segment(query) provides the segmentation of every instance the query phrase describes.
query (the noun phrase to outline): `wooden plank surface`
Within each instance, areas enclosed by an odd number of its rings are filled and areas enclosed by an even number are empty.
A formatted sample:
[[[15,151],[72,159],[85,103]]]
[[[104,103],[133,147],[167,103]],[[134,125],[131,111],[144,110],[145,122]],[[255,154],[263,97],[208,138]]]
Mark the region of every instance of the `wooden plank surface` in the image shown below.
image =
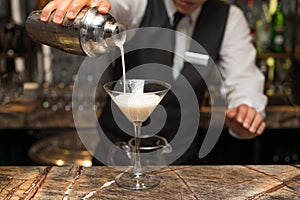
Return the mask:
[[[65,200],[82,199],[86,200],[93,199],[151,199],[155,200],[160,199],[229,199],[294,199],[300,199],[300,194],[287,188],[283,183],[284,180],[289,180],[300,173],[300,166],[282,165],[236,166],[226,165],[228,166],[172,166],[161,169],[155,173],[161,177],[161,182],[158,187],[143,191],[130,191],[119,187],[114,183],[114,179],[120,172],[112,168],[99,166],[87,168],[75,166],[61,167],[42,166],[34,167],[26,167],[6,166],[0,167],[0,199],[6,200],[11,199],[36,199],[47,200],[60,199]]]

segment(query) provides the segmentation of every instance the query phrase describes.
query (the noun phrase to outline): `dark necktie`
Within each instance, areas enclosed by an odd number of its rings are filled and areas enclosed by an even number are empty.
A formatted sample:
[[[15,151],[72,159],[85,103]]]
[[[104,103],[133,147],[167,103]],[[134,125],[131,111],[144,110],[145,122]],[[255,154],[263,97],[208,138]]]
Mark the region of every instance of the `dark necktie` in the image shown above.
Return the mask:
[[[174,30],[176,30],[176,28],[181,19],[185,16],[184,14],[177,12],[176,12],[173,17],[173,25],[172,23],[171,28]],[[171,34],[171,49],[173,49],[174,52],[175,43],[176,39],[174,38],[176,38],[175,31],[173,31],[175,32]],[[171,66],[173,65],[173,61],[174,55],[172,52],[171,57]]]
[[[180,21],[185,15],[181,13],[177,12],[176,12],[173,17],[173,23],[172,28],[175,30],[177,26]]]

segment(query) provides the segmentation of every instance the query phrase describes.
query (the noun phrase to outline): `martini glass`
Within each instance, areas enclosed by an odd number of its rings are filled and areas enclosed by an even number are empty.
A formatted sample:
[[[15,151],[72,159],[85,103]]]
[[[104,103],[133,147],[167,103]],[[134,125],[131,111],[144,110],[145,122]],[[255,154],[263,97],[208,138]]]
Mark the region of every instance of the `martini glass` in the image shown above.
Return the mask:
[[[132,190],[142,190],[149,189],[153,187],[158,185],[160,181],[159,177],[149,174],[144,173],[142,170],[140,152],[140,147],[141,125],[151,114],[165,95],[170,89],[170,85],[164,82],[155,80],[133,79],[129,79],[124,82],[123,80],[115,81],[104,84],[104,89],[122,112],[133,125],[134,129],[134,138],[135,140],[133,156],[133,168],[124,172],[117,176],[115,180],[117,185],[124,188]]]

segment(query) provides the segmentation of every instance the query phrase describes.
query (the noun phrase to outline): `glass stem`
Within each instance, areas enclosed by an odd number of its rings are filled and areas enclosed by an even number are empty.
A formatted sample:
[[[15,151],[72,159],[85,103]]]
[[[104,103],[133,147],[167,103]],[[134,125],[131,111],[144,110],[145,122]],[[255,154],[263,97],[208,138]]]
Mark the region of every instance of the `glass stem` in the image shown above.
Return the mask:
[[[141,127],[142,123],[135,122],[134,125],[135,140],[134,159],[134,166],[133,171],[134,175],[138,176],[142,174],[141,160],[140,155],[140,143]]]

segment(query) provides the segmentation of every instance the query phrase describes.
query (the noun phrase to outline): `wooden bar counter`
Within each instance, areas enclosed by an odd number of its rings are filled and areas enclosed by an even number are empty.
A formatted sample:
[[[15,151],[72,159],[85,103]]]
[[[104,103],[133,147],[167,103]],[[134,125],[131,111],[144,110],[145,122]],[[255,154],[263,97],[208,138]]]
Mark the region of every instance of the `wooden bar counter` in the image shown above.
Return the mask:
[[[156,172],[162,179],[160,185],[154,188],[143,191],[131,191],[118,187],[114,182],[114,177],[120,173],[112,168],[101,166],[95,166],[87,168],[76,166],[67,166],[63,167],[51,166],[33,166],[29,167],[15,166],[6,166],[0,167],[0,199],[33,199],[50,200],[85,199],[83,200],[94,199],[151,199],[155,200],[160,199],[182,199],[186,200],[193,199],[236,199],[261,200],[278,199],[282,200],[291,199],[300,199],[300,193],[294,191],[285,186],[284,181],[288,181],[294,178],[298,174],[300,174],[300,165],[204,165],[202,166],[172,166],[166,167]]]

